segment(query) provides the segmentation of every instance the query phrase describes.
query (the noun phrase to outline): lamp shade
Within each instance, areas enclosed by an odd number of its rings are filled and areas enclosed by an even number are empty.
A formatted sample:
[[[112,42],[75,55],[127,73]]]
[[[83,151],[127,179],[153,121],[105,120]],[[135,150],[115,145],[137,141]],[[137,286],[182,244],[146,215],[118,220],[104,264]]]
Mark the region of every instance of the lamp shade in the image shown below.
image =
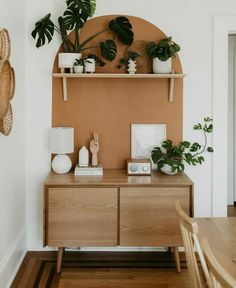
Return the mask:
[[[56,128],[51,128],[49,132],[49,149],[52,154],[66,154],[73,153],[74,151],[74,128],[68,127],[54,127]]]

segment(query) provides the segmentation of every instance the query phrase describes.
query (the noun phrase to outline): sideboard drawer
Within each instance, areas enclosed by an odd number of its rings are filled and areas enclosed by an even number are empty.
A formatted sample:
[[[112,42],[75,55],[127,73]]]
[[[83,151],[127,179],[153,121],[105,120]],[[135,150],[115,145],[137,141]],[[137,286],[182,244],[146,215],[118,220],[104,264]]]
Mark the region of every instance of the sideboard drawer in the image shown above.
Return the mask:
[[[46,229],[46,245],[55,247],[58,246],[68,247],[89,246],[117,246],[117,199],[118,195],[117,188],[50,188],[46,190],[45,198],[46,208],[46,217],[45,221]]]
[[[120,246],[180,246],[182,243],[177,215],[175,209],[175,200],[179,200],[182,207],[189,215],[190,213],[190,188],[188,187],[175,188],[171,187],[159,188],[161,187],[153,188],[121,188],[120,193]]]

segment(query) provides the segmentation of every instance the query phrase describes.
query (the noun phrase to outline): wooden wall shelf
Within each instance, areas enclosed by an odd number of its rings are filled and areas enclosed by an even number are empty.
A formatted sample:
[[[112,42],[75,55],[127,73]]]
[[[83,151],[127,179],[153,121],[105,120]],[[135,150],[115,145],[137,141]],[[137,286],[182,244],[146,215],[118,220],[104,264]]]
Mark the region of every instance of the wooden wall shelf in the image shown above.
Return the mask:
[[[87,74],[64,73],[54,73],[51,75],[55,78],[62,78],[63,82],[62,81],[63,87],[63,97],[64,101],[68,101],[67,88],[67,79],[70,78],[84,78],[89,79],[102,78],[107,79],[111,78],[116,79],[170,79],[169,84],[169,102],[173,102],[174,86],[174,80],[177,79],[183,78],[187,75],[183,74],[177,74],[173,73],[169,74],[136,74],[132,75],[128,74],[101,73]]]

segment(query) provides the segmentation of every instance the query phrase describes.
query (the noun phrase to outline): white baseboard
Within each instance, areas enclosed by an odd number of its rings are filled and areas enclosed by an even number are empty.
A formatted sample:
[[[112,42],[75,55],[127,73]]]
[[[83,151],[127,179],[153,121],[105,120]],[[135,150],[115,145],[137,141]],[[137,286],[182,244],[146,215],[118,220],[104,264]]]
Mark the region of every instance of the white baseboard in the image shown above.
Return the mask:
[[[0,288],[9,288],[24,258],[27,251],[26,250],[26,228],[24,227],[17,235],[6,252],[2,258],[0,262]]]

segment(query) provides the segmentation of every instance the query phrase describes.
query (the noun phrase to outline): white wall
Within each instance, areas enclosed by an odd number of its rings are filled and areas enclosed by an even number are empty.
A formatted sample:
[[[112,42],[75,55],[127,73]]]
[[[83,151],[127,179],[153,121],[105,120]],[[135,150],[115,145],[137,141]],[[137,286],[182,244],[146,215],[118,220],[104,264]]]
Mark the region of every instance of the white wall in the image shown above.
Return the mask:
[[[186,0],[172,1],[151,0],[147,1],[127,0],[98,0],[96,16],[108,14],[124,14],[138,16],[151,22],[160,28],[168,35],[172,35],[175,41],[180,44],[182,49],[180,55],[184,71],[187,75],[184,81],[184,138],[203,141],[200,135],[192,130],[192,126],[206,116],[211,116],[213,103],[212,75],[213,65],[212,61],[213,41],[213,15],[230,14],[236,10],[236,2],[232,0],[225,1],[221,0]],[[59,41],[55,41],[49,45],[38,50],[34,46],[34,41],[30,38],[30,33],[36,20],[50,11],[57,16],[59,11],[63,11],[63,0],[49,0],[43,6],[40,0],[27,0],[27,38],[27,83],[31,83],[27,87],[27,196],[27,209],[28,243],[29,249],[42,249],[42,218],[43,181],[50,169],[50,155],[47,149],[47,135],[48,129],[51,125],[51,73],[53,61],[59,45]],[[187,174],[191,177],[195,185],[195,212],[197,216],[210,216],[212,212],[211,202],[212,198],[212,165],[211,156],[207,156],[206,161],[202,166],[186,169]]]
[[[10,59],[11,63],[15,70],[16,78],[16,87],[15,96],[12,103],[14,118],[14,122],[11,134],[7,137],[0,133],[0,225],[0,288],[7,288],[19,266],[26,250],[26,236],[25,213],[25,155],[26,157],[25,148],[25,82],[25,26],[24,22],[25,12],[25,8],[24,1],[12,1],[2,0],[0,12],[0,28],[6,27],[9,30],[12,42],[12,54]]]

